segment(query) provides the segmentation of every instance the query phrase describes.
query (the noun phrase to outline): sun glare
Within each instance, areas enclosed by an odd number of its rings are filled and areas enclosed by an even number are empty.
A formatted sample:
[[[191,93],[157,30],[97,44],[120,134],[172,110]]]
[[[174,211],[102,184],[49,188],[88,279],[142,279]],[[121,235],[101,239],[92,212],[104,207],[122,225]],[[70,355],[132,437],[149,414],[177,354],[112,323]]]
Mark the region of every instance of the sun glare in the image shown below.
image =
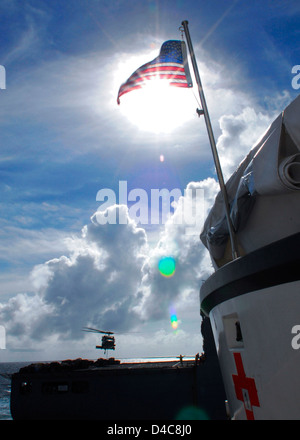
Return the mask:
[[[123,96],[120,106],[121,110],[124,115],[131,123],[135,125],[141,130],[157,133],[169,133],[190,119],[195,105],[195,101],[188,105],[190,101],[190,90],[177,88],[169,85],[168,81],[158,80],[150,80],[147,85],[141,89],[130,92]]]
[[[122,96],[119,109],[123,116],[140,130],[156,133],[169,133],[193,118],[197,104],[191,90],[184,88],[178,88],[170,85],[167,80],[158,79],[156,80],[150,80],[143,88],[129,92]],[[125,67],[120,65],[118,78],[122,77],[122,81],[117,85],[120,86],[126,79],[126,74],[121,74]],[[139,67],[139,62],[134,64],[135,68]]]

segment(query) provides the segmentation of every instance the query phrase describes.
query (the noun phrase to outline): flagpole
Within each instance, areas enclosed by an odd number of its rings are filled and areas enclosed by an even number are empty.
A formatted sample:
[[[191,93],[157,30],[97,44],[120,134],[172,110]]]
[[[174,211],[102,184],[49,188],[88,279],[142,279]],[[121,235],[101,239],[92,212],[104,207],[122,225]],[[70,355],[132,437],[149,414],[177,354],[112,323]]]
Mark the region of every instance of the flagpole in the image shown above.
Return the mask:
[[[188,21],[186,20],[182,22],[182,24],[185,33],[193,67],[196,81],[198,86],[199,96],[201,101],[202,107],[202,111],[199,112],[199,114],[203,114],[205,119],[206,125],[211,147],[215,165],[220,187],[224,202],[226,218],[229,231],[230,240],[231,244],[232,254],[233,259],[235,259],[239,256],[238,254],[237,241],[235,233],[231,219],[230,214],[229,204],[227,192],[219,159],[215,141],[213,132],[208,111],[204,94],[194,52],[188,27]]]

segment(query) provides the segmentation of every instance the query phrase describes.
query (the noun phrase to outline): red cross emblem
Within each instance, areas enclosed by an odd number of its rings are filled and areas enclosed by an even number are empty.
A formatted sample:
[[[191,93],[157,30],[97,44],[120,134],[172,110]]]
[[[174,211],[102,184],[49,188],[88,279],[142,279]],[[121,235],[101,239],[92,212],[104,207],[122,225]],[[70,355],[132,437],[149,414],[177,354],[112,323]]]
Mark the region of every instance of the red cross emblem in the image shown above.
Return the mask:
[[[245,373],[241,355],[240,353],[234,353],[234,358],[236,366],[237,375],[232,375],[233,380],[235,388],[237,399],[244,402],[244,406],[246,414],[247,420],[254,420],[254,416],[252,406],[260,406],[254,378],[248,378]]]

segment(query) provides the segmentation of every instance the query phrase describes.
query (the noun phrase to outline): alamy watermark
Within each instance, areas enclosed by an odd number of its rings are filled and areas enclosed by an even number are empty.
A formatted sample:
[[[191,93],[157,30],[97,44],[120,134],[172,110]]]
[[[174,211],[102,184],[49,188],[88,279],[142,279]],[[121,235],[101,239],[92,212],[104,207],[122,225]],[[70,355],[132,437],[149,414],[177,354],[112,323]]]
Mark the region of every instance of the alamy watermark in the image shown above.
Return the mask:
[[[0,89],[6,89],[6,71],[4,66],[0,65]]]
[[[291,72],[294,76],[295,75],[292,79],[291,86],[292,84],[293,89],[298,90],[300,87],[300,65],[294,65],[292,68]]]
[[[2,325],[0,325],[0,350],[2,349],[6,349],[6,331],[4,326]]]
[[[294,325],[291,330],[291,333],[295,335],[292,339],[291,342],[292,347],[294,350],[298,350],[300,347],[300,325]]]
[[[101,225],[107,224],[127,224],[129,216],[136,224],[145,225],[155,225],[166,224],[169,220],[174,224],[185,226],[185,234],[190,235],[195,235],[199,233],[203,225],[204,217],[204,189],[198,188],[186,188],[183,193],[178,187],[171,190],[165,188],[161,189],[151,189],[149,195],[146,190],[139,188],[132,189],[128,193],[128,188],[127,181],[119,181],[119,193],[117,198],[114,190],[107,188],[99,190],[96,196],[96,200],[101,203],[95,215],[97,223]],[[129,211],[120,209],[118,210],[111,208],[116,205],[125,205]]]

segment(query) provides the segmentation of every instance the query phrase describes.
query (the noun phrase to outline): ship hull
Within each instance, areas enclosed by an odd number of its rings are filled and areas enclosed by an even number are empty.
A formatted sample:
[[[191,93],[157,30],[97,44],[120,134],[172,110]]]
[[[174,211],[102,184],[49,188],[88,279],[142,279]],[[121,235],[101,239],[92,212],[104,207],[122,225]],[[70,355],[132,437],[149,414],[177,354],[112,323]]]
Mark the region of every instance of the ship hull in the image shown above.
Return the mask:
[[[212,363],[201,362],[201,358],[196,363],[176,362],[171,363],[127,364],[105,368],[96,368],[71,371],[31,372],[21,371],[13,375],[12,379],[11,400],[11,413],[14,420],[165,420],[186,420],[227,419],[224,402],[225,396],[221,375],[218,370],[213,374]]]
[[[300,241],[300,234],[295,234],[261,248],[222,267],[210,277],[202,287],[200,293],[201,308],[210,319],[229,406],[230,418],[235,419],[300,419],[300,383],[298,379],[300,368],[300,337],[297,336],[300,331],[300,261],[299,257]]]

